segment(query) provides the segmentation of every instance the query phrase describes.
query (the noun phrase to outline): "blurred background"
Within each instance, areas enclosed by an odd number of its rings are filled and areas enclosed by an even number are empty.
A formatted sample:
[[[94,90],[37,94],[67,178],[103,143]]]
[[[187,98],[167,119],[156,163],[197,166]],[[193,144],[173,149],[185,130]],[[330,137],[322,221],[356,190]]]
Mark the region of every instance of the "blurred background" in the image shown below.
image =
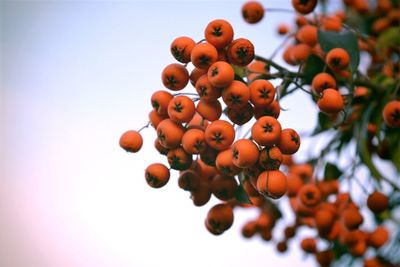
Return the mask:
[[[251,210],[237,210],[234,226],[220,237],[211,236],[203,225],[208,209],[217,202],[215,198],[204,207],[194,207],[188,193],[179,189],[176,180],[178,173],[173,171],[169,184],[160,189],[151,189],[144,180],[144,167],[153,162],[167,163],[153,148],[154,132],[151,128],[142,131],[145,141],[141,152],[137,154],[125,153],[118,145],[120,135],[127,130],[140,128],[147,124],[151,93],[163,88],[160,77],[163,68],[174,61],[169,51],[170,44],[174,38],[185,35],[197,41],[202,39],[205,26],[212,20],[222,18],[230,21],[235,30],[235,37],[246,37],[254,43],[257,54],[268,57],[283,40],[276,34],[276,27],[281,21],[291,23],[293,16],[283,13],[268,13],[258,25],[245,24],[240,12],[243,1],[2,1],[0,5],[1,94],[0,239],[0,267],[45,267],[206,266],[314,266],[313,259],[304,257],[295,241],[289,242],[290,253],[278,254],[275,247],[257,238],[246,240],[241,237],[240,227],[258,214]],[[301,132],[309,132],[315,124],[315,109],[307,97],[300,93],[287,99],[281,104],[290,110],[282,113],[280,120],[284,127],[292,127]],[[290,7],[290,0],[265,1],[265,7]],[[289,212],[281,228],[293,222]],[[283,231],[278,231],[275,239],[281,238]],[[300,157],[308,145],[305,141]]]

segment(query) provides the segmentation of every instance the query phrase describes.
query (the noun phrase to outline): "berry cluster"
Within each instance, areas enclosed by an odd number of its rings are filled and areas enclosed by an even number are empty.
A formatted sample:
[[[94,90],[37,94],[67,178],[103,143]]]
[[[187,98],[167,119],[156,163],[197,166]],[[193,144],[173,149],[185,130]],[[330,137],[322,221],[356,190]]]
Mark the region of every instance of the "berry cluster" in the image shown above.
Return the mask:
[[[241,185],[244,181],[251,180],[252,191],[263,197],[276,199],[282,197],[287,192],[287,181],[286,174],[279,170],[284,155],[293,155],[300,148],[300,138],[296,131],[290,128],[283,128],[277,119],[280,113],[280,109],[274,85],[267,80],[259,79],[255,77],[242,79],[235,74],[235,67],[250,67],[256,64],[253,44],[249,40],[242,38],[234,39],[233,27],[225,20],[219,19],[209,23],[205,29],[204,40],[197,43],[189,37],[184,36],[176,38],[171,44],[171,54],[179,63],[173,63],[165,67],[161,76],[164,86],[171,91],[180,91],[188,86],[189,80],[194,87],[196,93],[172,93],[167,90],[160,90],[153,93],[151,97],[152,110],[149,114],[150,123],[157,132],[155,146],[158,152],[167,157],[169,168],[159,162],[146,167],[145,176],[148,185],[157,188],[164,186],[170,180],[170,169],[179,170],[178,186],[191,193],[191,198],[195,206],[205,205],[213,195],[224,202],[215,206],[209,211],[206,222],[206,227],[211,233],[220,234],[231,226],[233,219],[232,207],[236,205],[239,190],[243,190]],[[120,139],[121,147],[130,152],[137,152],[143,143],[139,132],[130,130],[123,134]],[[236,135],[238,128],[249,126],[249,132],[241,136]],[[190,62],[194,67],[190,74],[187,69]]]

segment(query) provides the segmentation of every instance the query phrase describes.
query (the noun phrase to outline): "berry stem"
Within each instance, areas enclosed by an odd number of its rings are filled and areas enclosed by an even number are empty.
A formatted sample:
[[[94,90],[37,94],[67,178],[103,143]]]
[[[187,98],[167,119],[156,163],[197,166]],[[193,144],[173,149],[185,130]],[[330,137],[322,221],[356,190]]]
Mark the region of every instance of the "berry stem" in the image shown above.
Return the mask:
[[[264,8],[264,11],[267,12],[272,12],[285,13],[296,14],[296,12],[294,10],[282,8]]]
[[[198,96],[198,94],[194,93],[188,93],[183,92],[179,93],[174,93],[173,96],[179,96],[183,95],[190,96]]]
[[[148,128],[150,126],[151,122],[149,120],[146,125],[139,129],[138,132],[140,132],[146,128]]]
[[[279,46],[277,46],[275,50],[272,53],[269,58],[269,60],[273,60],[273,59],[282,48],[285,47],[286,43],[294,36],[293,32],[292,34],[288,35],[282,42]]]

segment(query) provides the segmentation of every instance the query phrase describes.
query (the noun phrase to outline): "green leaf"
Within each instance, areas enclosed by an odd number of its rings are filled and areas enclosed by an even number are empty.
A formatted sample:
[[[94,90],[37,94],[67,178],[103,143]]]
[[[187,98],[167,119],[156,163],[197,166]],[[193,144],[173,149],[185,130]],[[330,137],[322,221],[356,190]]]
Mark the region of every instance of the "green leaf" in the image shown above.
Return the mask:
[[[232,67],[234,71],[235,75],[240,76],[238,77],[242,78],[246,77],[246,67],[236,66],[238,65],[231,64]]]
[[[235,197],[236,199],[239,203],[248,204],[252,204],[252,203],[249,198],[247,194],[244,189],[242,184],[240,184],[237,189],[235,193]]]
[[[391,27],[383,32],[383,33],[379,35],[379,37],[377,41],[377,49],[380,50],[390,47],[400,47],[400,37],[399,39],[400,33],[400,27]]]
[[[345,49],[348,53],[350,57],[350,67],[352,72],[357,70],[360,60],[360,54],[357,37],[353,32],[347,31],[338,33],[333,31],[323,31],[318,28],[318,42],[320,45],[322,50],[327,54],[331,49],[336,48],[341,48]]]
[[[312,80],[314,76],[322,72],[324,68],[325,64],[323,60],[317,56],[316,55],[312,55],[310,56],[309,56],[305,63],[303,71],[303,83],[306,84],[311,84]]]
[[[327,163],[325,167],[324,175],[324,179],[327,180],[335,180],[339,178],[343,173],[336,165],[331,163]]]

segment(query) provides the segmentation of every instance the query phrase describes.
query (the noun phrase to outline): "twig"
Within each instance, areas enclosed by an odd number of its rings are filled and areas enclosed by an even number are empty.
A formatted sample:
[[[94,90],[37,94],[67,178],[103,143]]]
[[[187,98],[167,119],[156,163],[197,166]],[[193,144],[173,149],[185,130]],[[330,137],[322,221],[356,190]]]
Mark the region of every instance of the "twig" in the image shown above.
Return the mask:
[[[144,129],[149,127],[151,123],[149,120],[146,125],[139,129],[138,132],[140,132]]]

